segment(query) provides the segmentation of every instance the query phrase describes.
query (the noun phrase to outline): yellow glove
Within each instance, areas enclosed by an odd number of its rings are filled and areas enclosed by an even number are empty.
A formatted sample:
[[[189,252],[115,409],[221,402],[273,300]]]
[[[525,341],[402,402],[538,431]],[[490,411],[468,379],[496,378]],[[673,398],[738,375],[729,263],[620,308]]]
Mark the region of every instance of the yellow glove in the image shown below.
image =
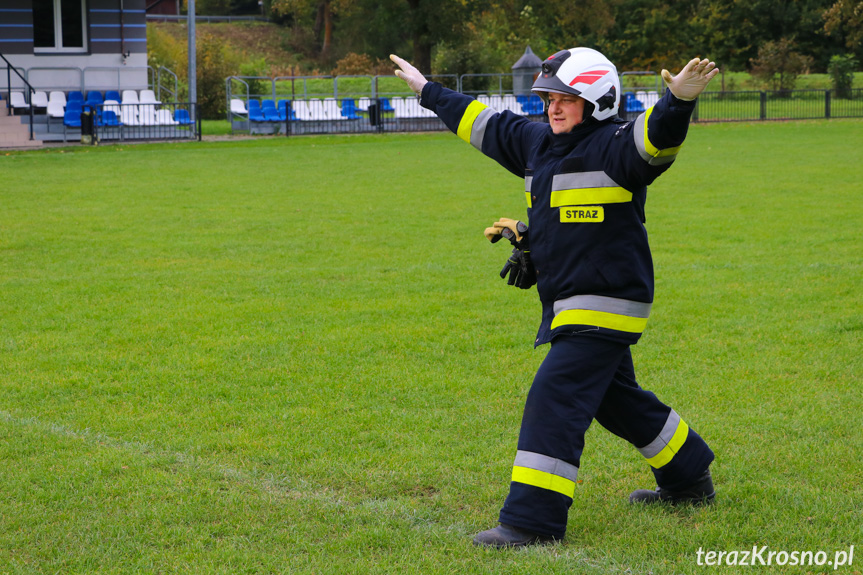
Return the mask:
[[[424,86],[429,81],[420,73],[418,69],[403,59],[391,53],[390,58],[401,69],[395,71],[395,75],[407,83],[411,90],[420,95]]]
[[[700,59],[696,57],[686,64],[684,68],[674,77],[664,68],[661,73],[663,79],[674,96],[681,100],[690,101],[695,100],[701,93],[712,79],[719,73],[719,69],[715,67],[715,63],[705,59]]]
[[[507,218],[501,218],[493,224],[494,227],[507,228],[512,231],[515,236],[517,242],[522,242],[522,236],[528,229],[527,225],[520,221]]]
[[[495,243],[501,239],[502,235],[503,227],[493,226],[485,229],[484,234],[485,236],[490,242]]]

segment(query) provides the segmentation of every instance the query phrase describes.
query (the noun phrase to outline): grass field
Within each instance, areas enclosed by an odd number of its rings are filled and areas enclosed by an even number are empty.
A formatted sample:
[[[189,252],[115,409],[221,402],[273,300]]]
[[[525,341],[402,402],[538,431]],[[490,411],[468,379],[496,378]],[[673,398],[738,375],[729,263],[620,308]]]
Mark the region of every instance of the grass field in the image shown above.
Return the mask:
[[[657,277],[657,297],[646,334],[633,351],[641,382],[677,409],[714,447],[717,503],[706,509],[631,508],[625,498],[632,489],[652,486],[652,476],[637,452],[595,425],[589,432],[566,541],[553,547],[496,553],[471,546],[474,532],[493,526],[507,489],[523,401],[545,349],[531,349],[540,310],[534,293],[508,288],[497,276],[508,250],[487,244],[481,230],[499,216],[523,216],[523,183],[450,134],[319,137],[44,150],[0,155],[0,556],[0,573],[510,573],[861,573],[863,569],[863,401],[860,390],[863,332],[863,205],[861,201],[863,121],[695,125],[675,165],[650,189],[647,213]],[[824,551],[825,561],[856,546],[851,566],[699,567],[697,551]]]

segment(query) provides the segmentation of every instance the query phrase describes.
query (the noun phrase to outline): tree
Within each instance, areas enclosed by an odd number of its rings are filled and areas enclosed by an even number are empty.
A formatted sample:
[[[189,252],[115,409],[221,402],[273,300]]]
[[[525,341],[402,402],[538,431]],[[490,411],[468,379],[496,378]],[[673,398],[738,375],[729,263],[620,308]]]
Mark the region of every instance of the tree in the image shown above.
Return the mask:
[[[757,77],[761,78],[770,84],[773,90],[777,90],[783,93],[787,93],[794,89],[798,75],[804,72],[811,64],[812,58],[796,51],[794,41],[788,37],[775,42],[771,41],[766,43],[759,48],[758,57],[752,61],[752,73]]]
[[[833,83],[833,88],[838,98],[843,98],[850,99],[852,95],[854,72],[859,64],[852,55],[834,55],[831,59],[828,68],[828,72],[831,76]]]
[[[337,17],[350,15],[355,3],[354,0],[272,0],[271,10],[281,16],[290,16],[296,25],[303,26],[313,22],[314,34],[320,46],[318,55],[324,60],[328,60],[331,56],[334,38],[335,21]]]
[[[822,32],[823,24],[822,14],[832,0],[699,0],[690,24],[692,48],[716,61],[723,68],[737,70],[748,69],[756,57],[759,48],[768,42],[777,42],[784,38],[794,38],[798,51],[813,57],[819,68],[826,69],[831,52]]]
[[[691,21],[695,14],[695,5],[687,0],[669,0],[659,3],[648,0],[626,0],[619,6],[614,18],[614,24],[608,34],[599,35],[596,39],[598,48],[623,69],[657,71],[663,68],[678,69],[696,54],[690,54],[693,43]]]
[[[432,73],[432,49],[439,43],[443,43],[463,37],[475,9],[476,0],[404,0],[408,7],[408,27],[412,49],[413,64],[420,70],[426,73]]]
[[[825,23],[824,30],[828,35],[844,39],[845,47],[859,55],[863,52],[863,0],[838,0],[823,13]]]

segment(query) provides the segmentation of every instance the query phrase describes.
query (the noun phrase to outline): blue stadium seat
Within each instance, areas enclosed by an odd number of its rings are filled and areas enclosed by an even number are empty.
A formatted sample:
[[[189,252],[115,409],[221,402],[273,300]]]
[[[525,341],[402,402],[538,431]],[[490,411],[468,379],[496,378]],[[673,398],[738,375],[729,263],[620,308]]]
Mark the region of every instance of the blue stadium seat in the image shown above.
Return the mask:
[[[645,111],[644,104],[636,98],[634,93],[630,92],[624,92],[624,100],[623,104],[624,112],[641,112]]]
[[[267,121],[263,115],[260,101],[252,99],[250,99],[248,103],[249,119],[254,122],[265,122]]]
[[[101,114],[97,115],[96,122],[96,126],[109,127],[119,127],[123,125],[120,121],[115,112],[111,110],[104,110]]]
[[[544,104],[542,100],[538,95],[533,94],[529,96],[521,96],[522,100],[519,102],[522,104],[522,108],[525,113],[529,115],[539,115],[543,113],[544,109]]]
[[[264,120],[270,122],[280,122],[279,114],[274,101],[270,99],[265,99],[261,101],[261,110]]]
[[[103,103],[104,99],[103,94],[99,91],[88,91],[87,96],[85,103],[88,104],[99,105]]]
[[[342,116],[348,119],[358,119],[362,117],[357,114],[356,104],[354,99],[342,99],[341,114]]]
[[[381,111],[387,112],[391,112],[395,111],[389,99],[390,98],[379,98],[380,106]]]
[[[107,90],[105,94],[104,100],[112,100],[117,102],[121,102],[121,99],[119,91],[113,90]]]
[[[80,91],[70,91],[67,95],[67,103],[70,102],[77,101],[83,103],[84,99],[83,93]]]
[[[64,126],[71,128],[81,128],[80,111],[71,111],[67,110],[64,115]]]
[[[83,110],[83,100],[68,100],[65,107],[65,112],[73,112],[79,116]]]
[[[176,109],[174,113],[174,120],[181,125],[190,125],[193,123],[190,117],[188,110],[182,109]]]

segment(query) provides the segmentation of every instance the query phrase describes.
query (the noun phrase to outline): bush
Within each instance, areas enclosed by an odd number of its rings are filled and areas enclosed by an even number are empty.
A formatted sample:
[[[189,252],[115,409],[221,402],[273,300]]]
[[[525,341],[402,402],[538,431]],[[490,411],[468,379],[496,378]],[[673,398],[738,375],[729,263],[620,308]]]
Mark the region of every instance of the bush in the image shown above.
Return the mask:
[[[845,55],[835,55],[831,57],[828,68],[828,72],[832,80],[832,85],[837,97],[842,98],[851,98],[851,93],[854,77],[854,72],[858,64],[853,55],[847,54]]]
[[[239,76],[248,77],[270,77],[270,70],[264,58],[260,58],[242,63],[239,67]],[[250,95],[267,95],[271,94],[272,86],[270,82],[258,79],[246,79]]]
[[[347,75],[368,75],[372,76],[379,75],[390,74],[394,68],[393,64],[388,60],[374,60],[366,54],[350,53],[336,63],[335,67],[332,71],[332,76]]]
[[[197,84],[197,95],[199,110],[204,119],[219,119],[226,116],[226,103],[225,80],[228,76],[236,75],[239,69],[239,63],[234,60],[225,44],[210,33],[199,33],[196,46]]]
[[[795,44],[793,40],[788,38],[784,38],[778,41],[771,41],[767,42],[759,48],[757,58],[751,60],[752,66],[752,74],[768,84],[773,90],[778,91],[782,94],[787,94],[794,89],[798,75],[802,74],[811,66],[812,58],[808,56],[801,54],[794,50]]]

